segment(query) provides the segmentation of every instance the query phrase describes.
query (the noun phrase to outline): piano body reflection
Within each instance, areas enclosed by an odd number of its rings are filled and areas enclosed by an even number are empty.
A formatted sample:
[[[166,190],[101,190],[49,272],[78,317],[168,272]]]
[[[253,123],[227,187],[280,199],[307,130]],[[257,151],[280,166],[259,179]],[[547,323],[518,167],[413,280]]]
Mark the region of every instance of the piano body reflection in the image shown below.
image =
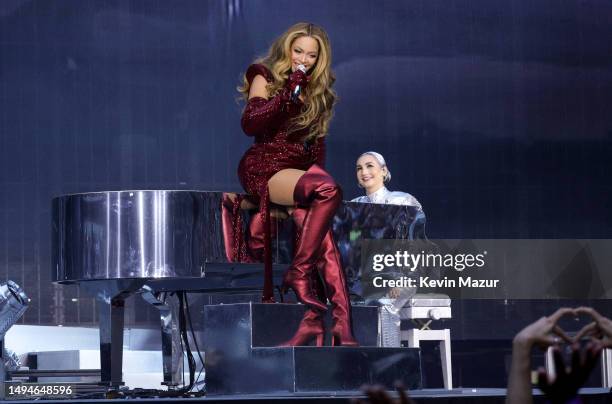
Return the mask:
[[[261,290],[263,283],[262,265],[249,256],[239,258],[233,253],[236,243],[245,243],[239,238],[246,234],[250,217],[257,207],[232,204],[235,194],[216,192],[159,190],[97,192],[65,195],[52,199],[52,247],[53,281],[63,284],[76,284],[97,300],[100,333],[101,383],[111,386],[122,385],[122,356],[125,298],[136,293],[159,309],[161,319],[164,384],[170,387],[177,386],[181,376],[179,362],[183,360],[172,343],[172,308],[165,303],[166,292],[175,291],[200,291],[212,293],[231,293]],[[359,267],[359,240],[363,238],[424,238],[425,216],[412,207],[365,204],[344,201],[334,219],[333,228],[352,291],[358,289]],[[280,284],[283,272],[290,262],[293,237],[291,220],[276,220],[273,230],[273,242],[274,284]],[[236,232],[236,223],[243,230]]]

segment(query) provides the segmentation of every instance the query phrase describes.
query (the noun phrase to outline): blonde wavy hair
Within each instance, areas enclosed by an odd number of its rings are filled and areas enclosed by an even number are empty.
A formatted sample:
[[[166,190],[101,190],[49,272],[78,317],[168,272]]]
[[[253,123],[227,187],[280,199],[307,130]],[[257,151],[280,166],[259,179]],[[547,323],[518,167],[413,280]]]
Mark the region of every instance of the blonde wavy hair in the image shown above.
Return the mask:
[[[291,46],[296,39],[305,36],[312,37],[317,41],[319,48],[317,61],[311,70],[309,84],[303,92],[305,102],[300,114],[292,119],[289,129],[290,134],[313,125],[305,140],[311,141],[316,138],[326,136],[333,113],[333,107],[337,100],[337,95],[331,87],[335,81],[335,76],[331,69],[331,46],[327,35],[322,27],[309,23],[302,22],[292,26],[274,41],[266,56],[256,59],[254,63],[264,64],[271,72],[273,76],[273,81],[267,85],[268,96],[275,96],[283,87],[291,71]],[[250,86],[245,74],[243,78],[243,85],[237,88],[245,102],[248,98]]]

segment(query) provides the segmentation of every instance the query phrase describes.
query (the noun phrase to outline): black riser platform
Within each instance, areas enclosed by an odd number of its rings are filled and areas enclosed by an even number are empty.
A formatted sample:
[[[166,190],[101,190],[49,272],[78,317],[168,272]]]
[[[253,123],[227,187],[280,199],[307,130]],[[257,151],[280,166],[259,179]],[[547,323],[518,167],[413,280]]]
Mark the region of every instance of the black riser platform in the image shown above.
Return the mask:
[[[305,309],[304,305],[292,304],[266,304],[240,303],[242,304],[210,305],[204,307],[204,349],[206,353],[206,382],[208,394],[294,393],[356,391],[364,384],[380,384],[392,388],[396,381],[400,381],[410,389],[421,388],[420,349],[404,348],[376,348],[377,334],[378,308],[365,306],[355,307],[353,311],[355,335],[362,347],[307,347],[277,348],[278,344],[290,338],[296,330]]]

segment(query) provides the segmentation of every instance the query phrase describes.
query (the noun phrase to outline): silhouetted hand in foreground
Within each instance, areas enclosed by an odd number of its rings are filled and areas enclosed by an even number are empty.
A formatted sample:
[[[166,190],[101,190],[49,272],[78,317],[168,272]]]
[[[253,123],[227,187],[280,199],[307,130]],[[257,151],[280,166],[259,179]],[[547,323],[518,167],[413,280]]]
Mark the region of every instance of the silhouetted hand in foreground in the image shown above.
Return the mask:
[[[575,315],[575,311],[570,308],[560,308],[556,312],[549,316],[541,318],[521,330],[513,339],[512,362],[508,384],[506,400],[506,404],[528,404],[532,403],[532,389],[530,377],[531,367],[531,350],[535,346],[545,349],[551,346],[558,345],[563,341],[572,343],[573,341],[557,324],[563,316]]]
[[[538,372],[538,386],[550,401],[555,404],[565,404],[576,396],[578,391],[584,384],[588,378],[592,370],[596,365],[603,346],[599,341],[590,341],[582,350],[577,342],[572,345],[571,367],[567,367],[560,351],[557,347],[553,348],[554,363],[556,376],[552,381],[547,376],[546,372],[542,367]]]
[[[578,314],[585,314],[591,317],[594,321],[586,326],[577,334],[575,338],[577,341],[584,337],[589,337],[598,342],[605,348],[612,348],[612,320],[604,316],[603,316],[594,309],[589,307],[581,307],[574,310]]]
[[[569,308],[561,308],[548,317],[543,317],[521,330],[514,338],[514,343],[522,345],[529,351],[535,345],[545,350],[549,346],[556,345],[564,341],[571,344],[573,341],[557,324],[562,316],[574,315],[575,311]]]

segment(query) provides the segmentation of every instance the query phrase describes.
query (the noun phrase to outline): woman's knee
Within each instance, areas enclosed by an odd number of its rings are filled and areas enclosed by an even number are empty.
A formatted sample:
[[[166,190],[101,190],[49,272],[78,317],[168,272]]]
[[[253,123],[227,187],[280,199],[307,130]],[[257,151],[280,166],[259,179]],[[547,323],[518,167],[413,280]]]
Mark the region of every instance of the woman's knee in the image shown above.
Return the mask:
[[[332,190],[336,192],[340,195],[340,199],[342,196],[342,189],[340,186],[331,175],[327,171],[315,164],[316,165],[313,165],[314,168],[315,166],[317,175],[321,175],[323,178],[322,182],[326,185],[325,186]]]
[[[287,169],[277,172],[268,182],[268,187],[270,194],[271,201],[278,204],[288,206],[294,205],[293,194],[296,184],[304,173],[304,171],[293,169]]]
[[[317,165],[313,165],[300,179],[296,185],[294,193],[294,199],[299,203],[307,203],[318,194],[324,194],[327,199],[342,200],[342,190],[340,186],[329,173]]]

